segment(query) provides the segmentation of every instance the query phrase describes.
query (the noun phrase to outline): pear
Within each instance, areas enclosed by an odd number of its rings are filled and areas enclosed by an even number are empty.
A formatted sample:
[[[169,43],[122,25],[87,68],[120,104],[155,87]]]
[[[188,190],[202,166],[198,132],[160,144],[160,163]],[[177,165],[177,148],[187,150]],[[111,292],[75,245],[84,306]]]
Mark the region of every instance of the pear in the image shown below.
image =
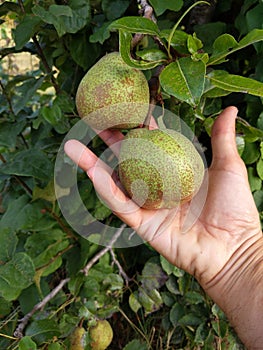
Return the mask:
[[[76,328],[73,332],[70,337],[70,350],[84,350],[84,336],[86,332],[84,328],[82,327],[76,327]]]
[[[92,349],[93,350],[106,350],[112,341],[113,337],[113,332],[112,328],[110,324],[107,320],[98,320],[95,326],[90,327],[90,335],[92,339],[91,345]]]
[[[81,118],[85,118],[85,121],[93,128],[101,130],[108,129],[130,129],[142,124],[148,112],[150,95],[148,83],[146,78],[142,71],[131,67],[126,64],[118,52],[112,52],[104,56],[93,66],[89,70],[80,82],[76,95],[76,105],[78,113]]]
[[[170,129],[166,129],[162,130],[158,129],[150,130],[146,128],[138,128],[129,131],[122,142],[120,151],[119,166],[119,173],[120,181],[130,198],[141,207],[148,209],[171,208],[178,206],[179,203],[190,201],[197,192],[201,185],[204,175],[204,163],[201,156],[191,141],[186,137],[180,133]]]

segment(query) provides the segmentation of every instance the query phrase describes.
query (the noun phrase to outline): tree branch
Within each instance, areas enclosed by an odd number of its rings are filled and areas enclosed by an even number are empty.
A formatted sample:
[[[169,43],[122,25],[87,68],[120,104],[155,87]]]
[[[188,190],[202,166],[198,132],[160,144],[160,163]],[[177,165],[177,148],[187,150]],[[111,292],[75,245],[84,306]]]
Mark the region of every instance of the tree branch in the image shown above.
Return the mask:
[[[42,301],[35,305],[32,310],[23,317],[20,322],[14,333],[14,336],[18,338],[22,338],[23,336],[23,332],[28,323],[30,319],[35,313],[36,312],[44,308],[47,303],[56,296],[59,292],[70,280],[70,278],[66,278],[61,281],[46,297],[44,297]]]
[[[116,232],[113,236],[109,243],[109,245],[96,254],[89,262],[84,268],[82,271],[83,272],[85,276],[87,276],[89,271],[94,264],[104,255],[112,249],[114,244],[120,236],[126,226],[126,224],[123,224]]]
[[[20,321],[13,335],[17,338],[23,338],[23,332],[28,323],[33,315],[38,311],[43,309],[63,288],[70,280],[70,276],[60,281],[60,283],[47,295],[38,303],[34,306],[32,310],[25,315]],[[89,262],[81,272],[86,276],[88,275],[89,271],[96,262],[105,254],[113,249],[114,244],[120,236],[127,224],[123,224],[115,233],[110,241],[109,245],[97,253]],[[129,279],[119,263],[114,256],[113,261],[118,267],[121,274],[125,278],[126,284]]]

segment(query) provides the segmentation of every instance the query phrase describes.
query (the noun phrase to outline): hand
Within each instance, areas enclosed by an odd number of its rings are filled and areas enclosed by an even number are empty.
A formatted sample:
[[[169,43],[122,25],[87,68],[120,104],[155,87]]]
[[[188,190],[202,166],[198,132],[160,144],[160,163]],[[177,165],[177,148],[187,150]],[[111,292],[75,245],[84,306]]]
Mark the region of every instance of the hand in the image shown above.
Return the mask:
[[[235,121],[238,110],[234,107],[228,107],[221,114],[214,123],[212,134],[212,142],[213,160],[208,172],[208,190],[206,200],[202,211],[188,232],[182,232],[183,221],[190,204],[186,203],[175,209],[146,210],[140,208],[124,194],[119,183],[116,175],[86,147],[76,140],[70,140],[65,145],[65,152],[86,172],[93,182],[96,190],[99,195],[120,219],[135,230],[142,238],[150,243],[160,254],[164,256],[173,264],[195,276],[204,288],[227,264],[236,251],[244,249],[261,238],[261,231],[258,212],[253,199],[248,182],[246,168],[237,151],[235,140]],[[119,131],[112,131],[106,130],[99,135],[107,145],[111,146],[117,156],[120,142],[124,137]]]

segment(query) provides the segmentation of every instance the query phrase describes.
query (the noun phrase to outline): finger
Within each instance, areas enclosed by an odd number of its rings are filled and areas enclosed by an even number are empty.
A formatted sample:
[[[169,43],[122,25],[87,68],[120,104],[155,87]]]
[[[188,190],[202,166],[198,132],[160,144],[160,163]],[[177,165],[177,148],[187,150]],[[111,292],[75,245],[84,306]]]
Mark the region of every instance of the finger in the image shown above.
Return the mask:
[[[139,213],[140,209],[133,201],[126,196],[113,180],[112,176],[113,170],[108,166],[95,155],[83,144],[76,140],[70,140],[65,143],[64,149],[67,155],[80,167],[85,171],[93,182],[95,188],[98,194],[102,199],[110,208],[114,212],[125,222],[130,226],[135,227],[142,217],[136,217],[135,213]]]
[[[114,154],[118,157],[120,148],[121,141],[124,139],[124,135],[118,130],[113,130],[108,129],[101,131],[99,130],[95,130],[98,134],[101,139],[110,147]],[[154,118],[152,116],[151,118],[149,128],[150,129],[154,129],[158,128],[158,126]]]
[[[131,199],[127,197],[124,193],[116,184],[110,175],[105,169],[97,165],[90,169],[89,169],[87,173],[93,183],[95,189],[98,195],[107,206],[124,222],[129,226],[133,228],[138,228],[142,220],[142,210]]]
[[[112,169],[98,158],[98,157],[83,144],[80,142],[76,140],[70,140],[65,143],[64,148],[66,154],[81,168],[86,172],[87,172],[92,168],[99,162],[100,162],[100,167],[102,167],[107,171],[112,174]]]
[[[235,123],[238,111],[236,107],[228,107],[219,115],[214,124],[212,130],[211,141],[212,143],[213,161],[218,160],[224,160],[224,161],[233,159],[233,155],[234,157],[238,156],[238,153],[236,144]]]

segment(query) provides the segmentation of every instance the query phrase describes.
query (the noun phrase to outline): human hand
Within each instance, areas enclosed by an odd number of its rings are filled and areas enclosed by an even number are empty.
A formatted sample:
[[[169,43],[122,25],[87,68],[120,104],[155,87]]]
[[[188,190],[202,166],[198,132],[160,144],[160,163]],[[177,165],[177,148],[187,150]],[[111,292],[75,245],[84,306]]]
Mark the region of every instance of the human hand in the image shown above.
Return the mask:
[[[235,140],[235,121],[238,110],[234,107],[228,107],[215,121],[212,132],[212,142],[213,160],[208,172],[208,188],[206,200],[200,214],[187,232],[183,232],[184,219],[188,211],[190,203],[183,204],[174,209],[167,209],[149,210],[140,208],[131,200],[125,194],[122,190],[116,175],[86,147],[76,140],[70,140],[65,145],[65,151],[90,177],[98,194],[117,216],[128,225],[136,230],[138,234],[163,256],[173,264],[195,276],[200,283],[204,287],[226,266],[235,252],[244,249],[261,237],[261,231],[258,213],[250,190],[245,166],[237,151]],[[118,131],[111,131],[107,130],[102,132],[100,136],[109,147],[110,145],[117,156],[120,143],[124,136]]]

